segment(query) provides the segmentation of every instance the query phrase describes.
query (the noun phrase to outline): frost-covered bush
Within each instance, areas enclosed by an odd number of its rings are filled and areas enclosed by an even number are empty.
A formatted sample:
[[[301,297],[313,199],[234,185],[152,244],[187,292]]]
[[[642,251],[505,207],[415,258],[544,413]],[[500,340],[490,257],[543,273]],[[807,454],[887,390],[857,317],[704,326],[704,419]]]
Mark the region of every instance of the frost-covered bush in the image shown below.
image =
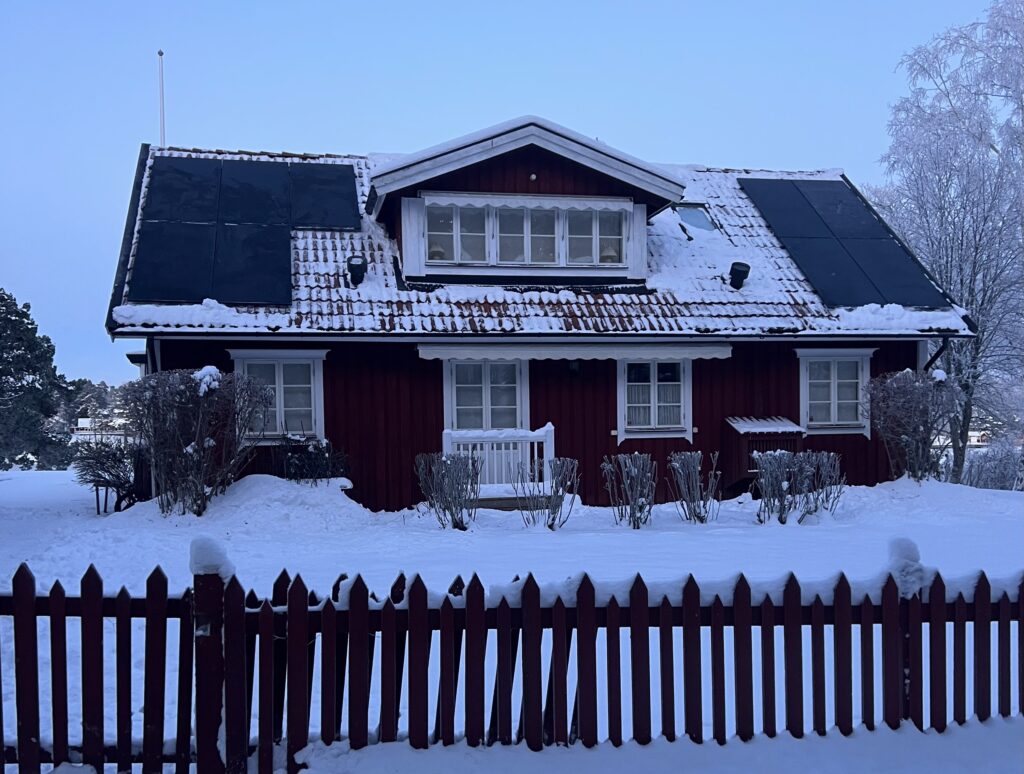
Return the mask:
[[[442,528],[451,528],[464,531],[475,518],[480,489],[480,464],[477,458],[468,454],[421,453],[415,457],[415,471],[428,508],[433,514]]]
[[[654,500],[657,475],[657,466],[648,453],[635,453],[606,456],[601,465],[601,470],[617,524],[626,523],[633,529],[639,529],[649,522]]]
[[[556,457],[549,461],[535,460],[532,464],[523,462],[513,471],[512,484],[519,510],[526,526],[542,524],[553,531],[562,527],[568,520],[575,502],[580,478],[577,459]],[[540,467],[547,465],[548,476],[546,481],[541,481]]]
[[[225,491],[244,467],[263,434],[263,418],[272,401],[271,391],[262,382],[241,374],[223,374],[210,365],[198,371],[178,370],[158,372],[122,387],[122,399],[126,417],[139,438],[151,464],[159,507],[164,514],[176,509],[202,516],[212,497]]]
[[[673,452],[670,456],[668,465],[669,473],[669,485],[678,509],[684,520],[704,524],[716,517],[720,506],[720,496],[718,490],[721,474],[717,469],[718,453],[711,453],[709,460],[709,469],[706,476],[702,473],[703,455],[701,451],[687,451],[685,452]]]
[[[1007,439],[1000,439],[983,449],[973,450],[967,454],[961,481],[964,485],[985,489],[1020,491],[1024,490],[1024,449]]]
[[[918,481],[938,475],[941,452],[939,439],[947,433],[950,421],[959,408],[959,391],[940,370],[928,374],[907,369],[901,372],[886,374],[870,379],[867,392],[870,403],[871,424],[874,430],[882,438],[885,445],[893,477],[899,477],[905,474]]]
[[[348,461],[345,453],[333,449],[329,441],[322,439],[288,435],[281,449],[285,479],[306,483],[317,486],[320,481],[335,478],[346,477],[348,473]]]
[[[37,460],[36,456],[28,452],[22,452],[14,457],[13,464],[23,471],[34,470],[36,466]]]
[[[99,442],[85,442],[76,444],[73,465],[77,482],[85,486],[110,489],[115,493],[114,511],[118,512],[134,504],[139,499],[135,476],[140,449],[135,443]]]
[[[841,472],[840,455],[831,452],[817,451],[806,451],[795,453],[782,450],[765,452],[754,452],[753,456],[757,467],[757,474],[754,484],[761,498],[757,518],[759,523],[766,523],[774,517],[782,524],[786,523],[791,513],[797,513],[800,524],[809,515],[823,511],[834,514],[846,485],[845,475]]]

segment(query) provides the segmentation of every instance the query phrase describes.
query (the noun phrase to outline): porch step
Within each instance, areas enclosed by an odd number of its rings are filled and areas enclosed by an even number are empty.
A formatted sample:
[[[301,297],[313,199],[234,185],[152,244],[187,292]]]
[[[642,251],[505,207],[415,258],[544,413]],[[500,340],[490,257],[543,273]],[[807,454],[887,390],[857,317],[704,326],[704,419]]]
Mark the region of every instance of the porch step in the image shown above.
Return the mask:
[[[504,496],[488,497],[484,496],[477,499],[476,503],[476,507],[480,509],[489,509],[503,511],[514,511],[518,509],[518,503],[515,497]]]

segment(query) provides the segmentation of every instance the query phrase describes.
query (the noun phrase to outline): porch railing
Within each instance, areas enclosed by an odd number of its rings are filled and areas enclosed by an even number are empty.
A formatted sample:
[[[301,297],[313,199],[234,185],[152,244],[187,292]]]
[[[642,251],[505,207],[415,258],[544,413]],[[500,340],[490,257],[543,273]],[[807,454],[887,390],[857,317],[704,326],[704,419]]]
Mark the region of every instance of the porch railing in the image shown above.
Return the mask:
[[[540,481],[547,481],[550,471],[550,462],[555,456],[554,425],[548,423],[536,430],[516,429],[484,430],[443,430],[442,449],[445,454],[458,453],[472,454],[481,461],[481,485],[507,485],[512,483],[521,464],[526,464],[528,470],[535,471]]]

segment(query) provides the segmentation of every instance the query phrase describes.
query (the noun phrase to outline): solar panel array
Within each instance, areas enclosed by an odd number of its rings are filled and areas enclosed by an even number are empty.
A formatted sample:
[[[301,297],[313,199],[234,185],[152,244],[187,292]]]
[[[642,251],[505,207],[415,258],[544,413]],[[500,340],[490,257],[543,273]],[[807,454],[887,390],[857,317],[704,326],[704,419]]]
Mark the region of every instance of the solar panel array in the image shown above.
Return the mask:
[[[131,301],[197,302],[209,297],[226,304],[286,305],[291,303],[291,230],[298,227],[331,230],[359,230],[360,223],[353,166],[342,164],[254,161],[158,156],[152,160],[128,295]]]
[[[858,192],[843,180],[805,180],[740,178],[739,183],[825,304],[831,307],[851,307],[873,303],[925,308],[945,308],[950,304],[929,278],[920,263],[903,246]]]

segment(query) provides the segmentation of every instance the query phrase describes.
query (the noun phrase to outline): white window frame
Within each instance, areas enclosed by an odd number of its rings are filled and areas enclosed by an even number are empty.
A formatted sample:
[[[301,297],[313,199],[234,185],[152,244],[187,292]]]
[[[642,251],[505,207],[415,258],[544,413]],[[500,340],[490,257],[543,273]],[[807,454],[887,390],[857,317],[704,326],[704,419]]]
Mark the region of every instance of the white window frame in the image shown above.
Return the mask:
[[[827,435],[858,434],[870,438],[870,423],[869,408],[866,399],[866,390],[870,377],[870,360],[876,348],[836,349],[799,348],[795,351],[799,359],[800,377],[800,424],[808,435]],[[836,382],[837,368],[836,363],[841,361],[852,361],[858,363],[859,371],[859,382],[860,416],[857,422],[841,422],[817,423],[812,426],[809,422],[809,365],[813,362],[831,362],[832,405],[834,409],[836,401]]]
[[[482,271],[512,275],[521,274],[535,277],[539,274],[641,279],[647,275],[646,207],[623,198],[548,197],[529,195],[488,195],[423,192],[421,197],[402,199],[402,244],[403,268],[407,276],[452,275],[479,275]],[[428,261],[427,206],[453,207],[453,261]],[[520,262],[502,262],[498,260],[499,240],[498,209],[513,208],[528,211],[524,221],[524,260]],[[485,210],[485,261],[464,262],[460,257],[459,207],[479,207]],[[548,209],[555,211],[555,262],[530,262],[531,240],[529,210]],[[569,263],[568,215],[569,211],[586,211],[592,215],[593,263]],[[622,260],[618,263],[600,263],[600,235],[599,214],[603,212],[620,212],[622,219]]]
[[[233,361],[235,374],[244,374],[246,364],[273,364],[277,366],[276,371],[278,383],[276,388],[277,402],[276,408],[278,432],[264,434],[261,444],[275,444],[288,435],[284,428],[283,405],[283,391],[280,383],[283,370],[281,366],[286,363],[307,363],[311,365],[313,427],[307,437],[325,439],[323,373],[323,362],[329,350],[273,349],[228,349],[229,355]]]
[[[692,443],[694,431],[692,409],[692,359],[664,358],[659,359],[639,358],[626,358],[617,361],[617,433],[618,443],[632,439],[669,438],[684,438]],[[676,363],[680,365],[682,421],[682,426],[670,428],[631,428],[627,426],[627,409],[626,404],[627,382],[627,366],[631,363],[642,363],[649,364],[656,374],[656,368],[659,363]],[[656,389],[652,389],[652,418],[656,420],[656,410],[657,404]]]
[[[492,358],[475,358],[471,359],[461,358],[445,360],[443,374],[444,410],[444,424],[446,429],[457,429],[455,425],[456,412],[455,405],[455,366],[460,364],[477,365],[484,364],[484,394],[483,405],[486,425],[490,423],[489,365],[493,363],[514,364],[517,368],[517,409],[519,429],[530,429],[529,402],[529,372],[527,360]],[[492,432],[490,429],[472,429],[481,433]],[[501,432],[499,428],[493,432]]]

